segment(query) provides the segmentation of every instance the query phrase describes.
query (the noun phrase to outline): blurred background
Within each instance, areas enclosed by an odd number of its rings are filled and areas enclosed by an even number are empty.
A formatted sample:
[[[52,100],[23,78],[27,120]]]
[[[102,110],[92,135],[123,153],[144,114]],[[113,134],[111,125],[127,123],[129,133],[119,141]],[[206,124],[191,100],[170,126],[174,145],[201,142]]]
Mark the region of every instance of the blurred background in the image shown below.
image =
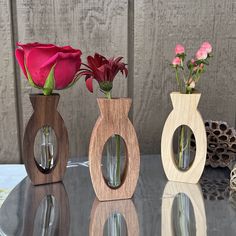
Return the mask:
[[[128,62],[129,73],[128,80],[121,77],[116,79],[113,91],[113,96],[127,96],[133,98],[133,105],[129,115],[136,129],[142,154],[160,153],[160,142],[162,129],[167,116],[172,109],[169,93],[177,89],[174,72],[169,65],[174,56],[174,47],[178,42],[185,46],[188,59],[193,56],[203,41],[209,41],[213,46],[214,57],[210,60],[210,64],[197,87],[202,94],[199,109],[204,119],[222,120],[228,122],[230,126],[236,127],[236,0],[185,0],[181,1],[171,0],[167,1],[163,0],[68,0],[0,0],[0,163],[22,163],[22,154],[21,145],[25,126],[32,113],[32,109],[29,99],[29,93],[40,92],[31,88],[21,72],[15,60],[14,54],[16,42],[26,43],[30,42],[53,43],[60,45],[70,45],[83,51],[83,60],[88,55],[98,52],[107,56],[123,56],[125,61]],[[89,93],[86,89],[84,80],[82,78],[75,86],[64,91],[60,91],[61,97],[58,109],[64,119],[69,132],[70,144],[70,157],[81,158],[86,156],[91,132],[99,113],[96,100],[101,95],[97,85],[94,94]]]

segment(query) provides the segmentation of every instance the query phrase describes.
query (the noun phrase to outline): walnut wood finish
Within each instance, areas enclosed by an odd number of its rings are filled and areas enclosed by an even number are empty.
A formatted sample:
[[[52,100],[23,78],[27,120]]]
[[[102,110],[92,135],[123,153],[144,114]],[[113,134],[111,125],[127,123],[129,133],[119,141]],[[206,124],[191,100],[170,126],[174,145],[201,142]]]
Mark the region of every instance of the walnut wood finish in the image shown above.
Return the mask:
[[[54,184],[38,186],[34,186],[30,183],[27,193],[27,199],[24,219],[23,234],[21,235],[28,236],[32,236],[34,232],[35,225],[34,224],[37,211],[43,199],[50,195],[55,198],[55,206],[59,208],[59,216],[57,224],[55,229],[57,236],[62,236],[69,235],[70,223],[70,212],[69,201],[64,185],[61,183],[56,183]]]
[[[176,232],[174,231],[172,221],[173,217],[172,216],[172,208],[174,200],[178,193],[184,193],[189,198],[191,202],[193,207],[196,225],[196,236],[206,236],[207,234],[206,217],[205,210],[204,201],[200,185],[196,184],[192,184],[180,183],[168,181],[165,187],[162,198],[162,221],[161,225],[162,231],[162,236],[168,235],[169,236],[174,236]]]
[[[96,123],[92,133],[89,148],[89,166],[92,182],[97,198],[101,201],[105,201],[131,198],[135,190],[139,175],[140,165],[140,155],[139,146],[137,138],[136,133],[132,124],[128,118],[128,114],[131,104],[132,100],[128,98],[110,99],[105,99],[99,98],[98,103],[101,114]],[[115,134],[120,135],[124,140],[126,147],[126,162],[125,173],[124,173],[121,186],[119,188],[115,189],[110,188],[106,183],[103,176],[101,166],[102,152],[105,144],[108,139]]]
[[[29,177],[34,185],[44,184],[48,183],[57,182],[61,181],[63,177],[66,170],[66,167],[69,154],[69,149],[68,134],[62,118],[56,108],[58,104],[60,98],[59,94],[54,94],[50,96],[46,96],[38,94],[31,94],[30,98],[34,111],[26,127],[23,143],[23,158],[26,169]],[[55,165],[47,174],[44,171],[35,160],[34,151],[34,143],[36,135],[40,128],[41,128],[45,125],[48,125],[52,127],[56,135],[57,145],[57,150],[55,160]]]
[[[161,146],[161,155],[163,167],[166,175],[169,180],[176,181],[191,183],[197,183],[199,180],[203,171],[205,165],[207,149],[207,144],[206,133],[204,123],[200,114],[197,108],[200,98],[201,94],[196,93],[194,94],[182,94],[174,92],[170,94],[174,110],[173,108],[172,112],[169,115],[164,126],[162,135]],[[195,137],[196,143],[196,152],[195,157],[193,163],[190,168],[186,171],[182,171],[178,169],[175,163],[174,157],[173,146],[173,136],[176,129],[181,125],[185,125],[189,127],[192,131]]]
[[[127,234],[131,236],[138,236],[139,234],[139,225],[137,213],[135,207],[131,199],[126,200],[112,201],[105,202],[101,202],[100,203],[98,199],[95,199],[91,212],[91,218],[89,228],[89,236],[103,236],[104,228],[105,225],[107,220],[112,213],[121,213],[124,218],[126,222],[127,228]]]

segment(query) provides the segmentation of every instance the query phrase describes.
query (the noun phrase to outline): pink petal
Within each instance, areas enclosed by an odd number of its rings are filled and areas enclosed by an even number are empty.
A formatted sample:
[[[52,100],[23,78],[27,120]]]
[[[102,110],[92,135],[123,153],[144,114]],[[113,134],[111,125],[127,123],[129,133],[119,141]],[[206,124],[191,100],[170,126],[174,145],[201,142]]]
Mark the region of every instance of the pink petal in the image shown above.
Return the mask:
[[[175,48],[175,54],[183,54],[185,52],[185,48],[180,44],[177,44]]]
[[[23,72],[27,79],[28,79],[27,76],[27,74],[24,63],[24,50],[22,49],[18,49],[20,48],[16,49],[15,54],[17,61],[21,68]]]

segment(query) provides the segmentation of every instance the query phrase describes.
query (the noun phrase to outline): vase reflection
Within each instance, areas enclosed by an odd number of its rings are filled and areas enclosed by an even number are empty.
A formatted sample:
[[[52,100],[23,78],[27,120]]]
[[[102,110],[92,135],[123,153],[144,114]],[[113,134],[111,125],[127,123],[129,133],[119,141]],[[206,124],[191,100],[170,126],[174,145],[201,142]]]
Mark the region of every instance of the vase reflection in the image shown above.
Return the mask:
[[[132,200],[125,200],[113,201],[101,202],[96,198],[94,201],[91,212],[91,216],[89,228],[89,236],[125,236],[129,235],[134,236],[139,236],[139,225],[137,213],[134,205]]]
[[[25,217],[22,235],[26,236],[30,235],[39,236],[48,236],[55,235],[60,236],[69,235],[70,220],[69,203],[68,197],[64,185],[61,183],[57,183],[55,184],[46,185],[38,186],[34,186],[31,184],[29,184],[27,193],[27,197],[25,205]]]
[[[203,195],[199,184],[190,184],[168,181],[165,187],[162,198],[162,225],[161,223],[162,231],[162,236],[168,235],[169,236],[188,236],[192,235],[201,236],[207,235],[207,231],[205,209]]]

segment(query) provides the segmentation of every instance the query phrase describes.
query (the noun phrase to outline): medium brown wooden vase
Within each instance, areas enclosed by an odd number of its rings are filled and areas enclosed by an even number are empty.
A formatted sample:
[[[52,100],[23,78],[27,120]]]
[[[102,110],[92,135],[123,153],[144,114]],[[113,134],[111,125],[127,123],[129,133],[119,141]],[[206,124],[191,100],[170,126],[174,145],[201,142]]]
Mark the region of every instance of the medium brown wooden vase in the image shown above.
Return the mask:
[[[59,94],[54,94],[49,96],[45,96],[40,94],[31,94],[30,98],[34,111],[26,127],[24,136],[23,145],[23,160],[29,177],[34,185],[44,184],[62,181],[66,168],[69,153],[69,149],[68,134],[64,122],[62,118],[57,110],[57,106],[60,98]],[[46,125],[51,126],[55,133],[56,137],[57,144],[57,148],[55,160],[55,165],[49,171],[45,171],[37,162],[35,158],[34,151],[34,144],[36,135],[39,129]]]
[[[101,113],[96,123],[92,133],[89,148],[89,166],[92,182],[97,198],[101,201],[105,201],[131,198],[135,190],[139,175],[140,163],[140,154],[138,142],[135,130],[131,122],[127,116],[131,106],[132,100],[128,98],[108,99],[99,98],[97,99],[99,107]],[[126,150],[126,164],[123,176],[122,175],[121,185],[117,188],[110,188],[106,183],[102,173],[101,162],[103,149],[107,140],[114,134],[121,136],[125,142]]]
[[[108,219],[113,213],[119,213],[123,216],[126,223],[127,229],[127,235],[136,236],[140,235],[139,234],[139,225],[138,216],[135,207],[131,199],[126,200],[114,201],[99,202],[99,200],[95,198],[92,208],[90,216],[89,232],[89,236],[103,236],[104,234],[104,229]],[[107,234],[110,235],[110,232]]]

